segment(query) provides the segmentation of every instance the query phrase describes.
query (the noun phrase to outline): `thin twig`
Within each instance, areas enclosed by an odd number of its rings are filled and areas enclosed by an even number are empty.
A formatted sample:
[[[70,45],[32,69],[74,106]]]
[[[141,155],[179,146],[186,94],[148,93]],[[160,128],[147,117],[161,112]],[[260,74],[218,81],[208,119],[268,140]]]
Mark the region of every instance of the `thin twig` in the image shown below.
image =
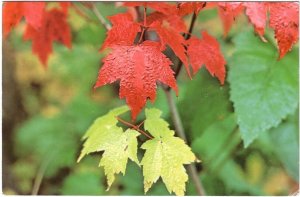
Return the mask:
[[[39,169],[35,178],[34,183],[32,190],[32,195],[37,195],[39,191],[43,178],[49,163],[50,163],[50,162],[52,158],[52,156],[49,156],[51,157],[47,157],[49,158],[43,161]]]
[[[106,29],[106,30],[110,30],[112,27],[105,19],[96,7],[94,3],[92,5],[92,9],[95,14],[100,22]]]
[[[186,41],[187,40],[191,37],[191,34],[193,30],[195,22],[197,18],[197,14],[193,13],[189,29],[188,33],[186,33],[184,37]],[[175,72],[175,78],[177,78],[181,70],[183,63],[180,59],[178,59],[178,63],[176,68],[177,68]]]
[[[140,38],[138,42],[139,44],[143,42],[145,40],[145,36],[144,38],[145,35],[146,29],[146,23],[147,25],[146,18],[146,13],[147,9],[148,8],[144,7],[143,16],[143,23],[142,32],[140,36]]]
[[[147,11],[147,7],[144,7],[143,17],[144,21],[144,25],[145,27],[147,23],[146,19]]]
[[[74,3],[72,4],[71,4],[74,9],[75,9],[76,13],[84,18],[88,21],[98,24],[98,21],[91,18],[78,6]]]
[[[145,123],[143,122],[146,120],[143,120],[138,126],[137,124],[137,128],[140,128],[141,125]]]
[[[193,13],[189,29],[190,30],[186,33],[185,34],[184,39],[187,40],[190,38],[195,24],[195,22],[197,18],[197,14]],[[183,65],[183,63],[178,57],[177,59],[177,63],[175,73],[175,79],[177,78],[180,72]],[[169,91],[172,89],[169,87],[163,87],[168,91]]]
[[[116,115],[116,119],[122,123],[128,126],[137,131],[143,135],[145,135],[147,138],[152,139],[154,138],[148,134],[144,131],[138,128],[142,125],[140,124],[137,126],[125,121],[119,117],[117,116]]]
[[[144,38],[145,29],[146,28],[142,27],[142,31],[139,39],[138,44],[141,44],[143,42]]]
[[[166,95],[172,118],[175,128],[176,133],[177,131],[177,135],[185,141],[187,142],[186,136],[184,130],[182,123],[177,107],[173,98],[171,94],[171,91],[165,90]],[[199,196],[201,196],[205,195],[205,191],[199,178],[198,175],[195,164],[193,163],[189,165],[188,165],[187,169],[193,181],[197,192]]]

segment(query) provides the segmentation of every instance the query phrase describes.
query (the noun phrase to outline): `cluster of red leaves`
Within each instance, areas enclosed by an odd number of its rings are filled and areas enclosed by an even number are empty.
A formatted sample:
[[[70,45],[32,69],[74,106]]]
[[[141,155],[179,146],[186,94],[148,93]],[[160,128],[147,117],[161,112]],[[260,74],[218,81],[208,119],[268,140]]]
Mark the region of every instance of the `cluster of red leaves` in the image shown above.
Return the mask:
[[[221,84],[224,84],[226,73],[225,66],[226,62],[221,52],[219,44],[216,39],[206,32],[202,32],[202,38],[198,38],[194,36],[185,36],[188,32],[187,28],[183,20],[183,17],[190,14],[198,14],[205,6],[208,8],[217,7],[224,29],[224,36],[226,36],[234,22],[236,17],[244,11],[253,25],[256,32],[259,36],[263,38],[267,21],[267,12],[270,11],[270,27],[274,29],[279,48],[279,58],[282,58],[298,39],[298,4],[296,3],[232,2],[212,2],[208,3],[200,2],[193,2],[172,4],[161,2],[127,2],[122,5],[129,7],[149,8],[153,11],[141,20],[134,18],[137,14],[132,15],[129,13],[113,15],[110,19],[113,25],[111,30],[107,32],[107,37],[101,49],[108,48],[112,49],[111,53],[103,60],[104,64],[99,73],[95,88],[120,80],[120,98],[125,98],[132,111],[132,118],[135,119],[137,115],[145,105],[148,98],[153,102],[156,95],[156,85],[157,81],[161,82],[171,87],[177,92],[176,81],[173,70],[169,68],[173,63],[162,53],[166,48],[166,46],[170,47],[175,54],[182,62],[188,74],[191,78],[190,69],[190,64],[194,75],[204,65],[211,75],[215,76],[219,79]],[[151,39],[137,43],[138,37],[142,38],[145,32],[155,32],[158,38]]]
[[[216,7],[223,24],[224,36],[227,35],[237,16],[244,12],[258,35],[264,40],[263,36],[268,22],[270,27],[274,30],[279,50],[279,60],[286,54],[298,40],[298,28],[299,24],[298,17],[299,12],[298,3],[292,2],[277,3],[271,2],[192,2],[180,3],[148,2],[127,2],[122,4],[128,8],[128,12],[119,14],[109,17],[113,27],[107,32],[107,36],[100,50],[108,48],[112,50],[108,56],[102,60],[104,64],[100,70],[95,88],[120,80],[120,98],[125,98],[132,111],[132,116],[134,120],[149,99],[153,102],[156,96],[157,81],[163,83],[178,92],[174,71],[171,69],[172,61],[162,53],[169,47],[183,64],[189,77],[192,79],[191,68],[194,74],[204,65],[211,75],[217,77],[222,85],[225,82],[226,72],[225,66],[226,62],[222,54],[217,40],[205,31],[201,32],[201,38],[191,35],[191,29],[188,29],[183,19],[186,15],[196,15],[202,10]],[[47,10],[44,2],[6,2],[3,7],[3,32],[5,38],[14,26],[18,24],[24,15],[27,25],[24,35],[25,40],[32,39],[32,51],[37,54],[42,63],[46,66],[49,55],[52,51],[53,41],[60,42],[71,49],[71,33],[67,21],[67,13],[70,3],[61,2],[60,7]],[[144,17],[140,16],[134,8],[144,9]],[[149,9],[153,12],[146,14],[145,8]]]
[[[115,15],[109,18],[113,25],[111,30],[107,31],[107,37],[101,49],[108,47],[112,49],[111,53],[103,60],[104,64],[100,71],[95,87],[98,87],[120,80],[120,98],[125,98],[132,111],[132,117],[134,120],[146,103],[148,98],[153,102],[156,96],[157,81],[169,86],[177,92],[177,88],[176,81],[173,70],[171,68],[172,62],[162,53],[167,46],[171,48],[175,54],[183,63],[189,76],[191,77],[189,64],[191,64],[195,74],[204,63],[211,74],[217,76],[222,85],[225,79],[225,62],[218,43],[216,39],[204,31],[202,39],[196,37],[186,40],[184,36],[188,31],[183,18],[186,14],[197,13],[205,6],[205,3],[185,3],[177,4],[142,2],[136,2],[134,3],[124,3],[124,5],[130,7],[135,6],[146,7],[154,10],[149,14],[144,16],[143,20],[138,22],[128,13]],[[144,41],[140,39],[139,43],[134,42],[146,32],[155,32],[158,38]]]
[[[216,3],[215,2],[210,4],[211,7],[218,6],[219,14],[223,22],[224,32],[224,36],[226,36],[230,29],[236,17],[244,11],[244,8],[247,16],[249,20],[253,25],[256,32],[259,36],[263,37],[268,20],[267,15],[269,11],[270,16],[269,19],[269,25],[275,32],[275,37],[277,41],[279,50],[279,59],[283,58],[286,54],[298,40],[299,32],[298,33],[299,21],[299,4],[295,2],[231,2]]]
[[[60,8],[53,8],[47,11],[45,2],[6,2],[3,6],[3,27],[4,37],[7,37],[13,27],[19,23],[23,16],[26,20],[27,24],[25,32],[23,36],[24,40],[32,40],[32,51],[37,55],[44,66],[47,66],[47,61],[49,56],[52,52],[52,46],[54,41],[60,42],[69,48],[71,48],[71,31],[69,27],[67,22],[67,18],[68,8],[70,4],[69,2],[60,2]]]

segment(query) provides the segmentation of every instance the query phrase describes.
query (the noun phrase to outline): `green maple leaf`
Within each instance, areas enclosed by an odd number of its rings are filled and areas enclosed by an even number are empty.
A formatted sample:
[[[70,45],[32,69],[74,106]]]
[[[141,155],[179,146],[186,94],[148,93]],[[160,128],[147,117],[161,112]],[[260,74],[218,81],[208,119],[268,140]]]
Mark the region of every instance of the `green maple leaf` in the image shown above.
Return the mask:
[[[128,158],[140,165],[137,156],[137,136],[140,134],[136,131],[131,129],[127,129],[124,133],[122,128],[117,126],[116,125],[118,121],[115,117],[129,110],[127,106],[124,106],[110,111],[109,113],[104,116],[98,118],[91,126],[83,137],[86,140],[83,146],[84,146],[78,159],[78,162],[86,155],[93,152],[105,151],[104,152],[101,159],[99,165],[104,167],[105,175],[107,176],[108,190],[112,184],[115,178],[114,175],[120,173],[125,174],[126,167]]]
[[[152,185],[154,183],[161,177],[167,188],[170,193],[173,191],[176,195],[184,195],[185,191],[185,184],[188,180],[188,176],[184,167],[183,164],[189,164],[197,160],[194,154],[191,150],[185,143],[183,140],[177,137],[174,137],[174,131],[170,130],[167,122],[160,118],[161,111],[154,109],[146,109],[146,118],[144,127],[151,133],[154,138],[144,143],[141,148],[146,150],[145,154],[141,162],[142,167],[143,165],[144,185],[144,189],[146,193]]]

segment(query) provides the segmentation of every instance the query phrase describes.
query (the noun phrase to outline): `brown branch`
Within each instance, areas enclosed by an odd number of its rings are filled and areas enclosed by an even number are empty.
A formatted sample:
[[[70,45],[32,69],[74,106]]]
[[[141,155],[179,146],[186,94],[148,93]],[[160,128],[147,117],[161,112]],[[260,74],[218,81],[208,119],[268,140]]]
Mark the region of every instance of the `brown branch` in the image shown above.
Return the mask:
[[[187,142],[186,136],[184,130],[182,123],[177,107],[173,98],[171,94],[171,91],[167,90],[165,90],[166,95],[173,122],[175,127],[175,130],[178,136]],[[187,166],[188,173],[190,174],[196,188],[196,190],[199,196],[201,196],[205,195],[205,191],[200,180],[197,172],[196,167],[194,163],[193,163]]]
[[[148,8],[144,7],[143,16],[143,25],[141,34],[139,39],[138,44],[142,43],[145,39],[145,38],[144,35],[145,37],[146,27],[146,22],[147,24],[146,19],[146,13],[147,9]]]
[[[197,18],[197,14],[193,13],[189,29],[190,30],[186,33],[185,34],[184,39],[187,40],[190,38],[195,24],[195,22]],[[180,72],[183,65],[183,63],[178,57],[177,59],[177,63],[175,73],[175,79],[177,78]],[[165,90],[170,91],[171,89],[170,87],[166,87],[165,85],[164,89],[167,89]]]
[[[143,122],[146,120],[142,121],[138,126],[137,124],[137,128],[140,128],[141,125],[145,123]]]
[[[142,27],[142,31],[139,39],[138,44],[141,44],[143,42],[144,38],[145,29],[146,28]]]
[[[92,10],[100,22],[106,29],[107,31],[111,29],[113,27],[108,23],[107,22],[103,16],[100,12],[95,5],[95,3],[93,3],[92,6]]]
[[[197,15],[194,13],[193,13],[189,29],[188,33],[186,33],[184,37],[186,41],[187,40],[191,37],[191,34],[193,30],[195,22],[197,18]],[[181,70],[183,63],[178,57],[178,63],[176,68],[177,68],[175,72],[175,78],[177,78]]]
[[[147,7],[144,7],[143,17],[144,21],[144,25],[145,27],[147,23],[146,19],[147,13],[146,14],[147,10]]]
[[[148,134],[144,131],[138,128],[143,124],[143,122],[137,126],[130,123],[126,121],[125,121],[119,117],[117,116],[115,116],[117,120],[126,125],[137,131],[143,135],[150,139],[153,139],[153,137]]]

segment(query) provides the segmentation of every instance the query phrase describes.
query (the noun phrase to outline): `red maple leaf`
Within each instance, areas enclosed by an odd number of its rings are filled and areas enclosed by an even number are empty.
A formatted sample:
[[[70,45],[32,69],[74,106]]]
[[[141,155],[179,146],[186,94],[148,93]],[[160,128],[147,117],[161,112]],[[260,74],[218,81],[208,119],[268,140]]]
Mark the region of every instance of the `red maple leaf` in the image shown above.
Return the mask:
[[[226,37],[236,17],[242,12],[244,7],[243,8],[242,3],[238,2],[221,2],[223,3],[218,3],[219,13],[219,14],[222,20],[224,31],[224,36]]]
[[[187,42],[188,47],[187,51],[194,74],[203,66],[201,65],[205,65],[207,69],[213,77],[215,75],[220,81],[223,86],[224,83],[226,72],[225,66],[226,62],[221,52],[219,44],[216,39],[211,36],[207,33],[206,32],[202,32],[202,39],[198,39],[197,37],[192,36]]]
[[[98,79],[95,85],[95,88],[120,80],[120,91],[119,95],[121,99],[126,97],[126,103],[130,106],[132,113],[132,119],[135,119],[138,114],[144,106],[148,98],[149,98],[153,103],[156,97],[156,82],[159,81],[169,86],[178,92],[174,73],[170,66],[172,63],[160,50],[158,42],[146,41],[141,44],[136,46],[130,45],[113,47],[111,53],[103,60],[104,64],[99,72]]]
[[[151,27],[154,22],[159,21],[162,25],[164,22],[164,21],[168,23],[169,25],[170,26],[179,33],[183,33],[187,32],[187,28],[184,21],[182,19],[179,15],[166,15],[160,12],[156,12],[158,11],[152,13],[147,17],[146,22],[148,27],[149,26]]]
[[[158,21],[160,22],[167,21],[173,28],[179,32],[186,32],[187,30],[185,23],[182,19],[181,17],[182,17],[179,13],[179,9],[176,8],[176,6],[168,3],[162,2],[126,2],[122,5],[129,7],[135,6],[141,6],[155,10],[155,12],[153,12],[146,17],[146,22],[148,27],[149,26],[154,22]]]
[[[23,16],[25,17],[27,23],[36,29],[40,27],[41,26],[43,13],[44,12],[45,2],[5,2],[3,6],[3,14],[2,12],[3,20],[3,25],[4,37],[6,37],[14,26],[15,26],[19,23]]]
[[[64,13],[68,14],[68,10],[71,5],[71,2],[59,2],[61,8]]]
[[[263,36],[264,35],[267,18],[267,3],[261,2],[248,2],[243,4],[246,8],[246,15],[248,16],[249,20],[254,26],[256,32],[261,36]]]
[[[158,35],[160,39],[161,45],[161,50],[164,50],[167,44],[171,48],[176,55],[184,64],[188,74],[190,77],[190,73],[189,66],[187,56],[186,57],[185,41],[184,37],[179,33],[184,32],[188,30],[187,29],[181,17],[178,13],[178,8],[177,10],[175,3],[174,5],[166,3],[160,2],[159,3],[153,2],[126,2],[123,6],[142,6],[149,7],[157,11],[149,15],[146,20],[146,24],[150,27],[150,30],[154,30]]]
[[[141,29],[139,24],[133,21],[133,17],[128,13],[120,13],[122,14],[117,14],[113,16],[108,17],[112,23],[112,28],[107,32],[107,36],[100,50],[104,50],[104,49],[109,47],[113,47],[117,45],[131,45],[133,44],[137,34]]]
[[[292,2],[277,3],[272,2],[274,3],[269,3],[270,11],[270,27],[274,28],[275,33],[275,37],[277,41],[279,49],[279,59],[281,59],[292,47],[298,40],[299,36],[299,7],[298,3]]]
[[[42,20],[41,27],[37,29],[33,28],[32,26],[28,24],[26,30],[24,34],[24,40],[32,40],[32,50],[39,58],[43,65],[47,66],[47,61],[50,53],[52,53],[52,44],[54,40],[63,44],[69,48],[71,48],[71,32],[67,22],[67,18],[66,14],[64,10],[56,9],[56,8],[51,10],[44,13]]]
[[[186,2],[184,3],[180,3],[177,5],[178,13],[180,16],[184,16],[192,13],[198,14],[204,7],[207,4],[204,2]]]
[[[186,54],[185,44],[185,40],[183,36],[177,31],[172,27],[169,24],[163,23],[160,21],[155,21],[150,27],[154,29],[157,33],[160,39],[161,45],[161,49],[165,49],[165,45],[168,45],[173,51],[176,55],[183,63],[189,76],[190,76],[190,73],[188,61]]]

